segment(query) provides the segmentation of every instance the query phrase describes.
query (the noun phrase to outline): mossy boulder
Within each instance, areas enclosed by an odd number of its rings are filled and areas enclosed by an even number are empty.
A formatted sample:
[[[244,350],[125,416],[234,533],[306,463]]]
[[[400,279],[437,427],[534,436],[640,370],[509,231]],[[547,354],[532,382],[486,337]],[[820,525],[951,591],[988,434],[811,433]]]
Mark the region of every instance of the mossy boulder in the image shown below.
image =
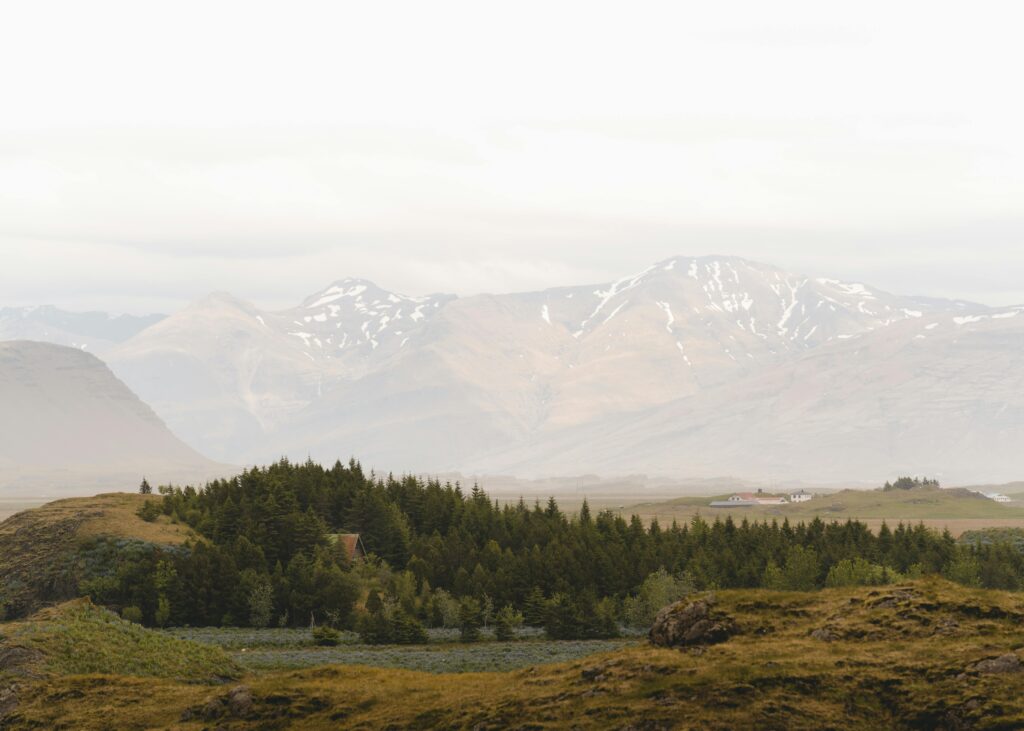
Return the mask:
[[[725,613],[715,610],[713,599],[707,598],[692,602],[680,601],[668,606],[659,611],[649,633],[649,640],[655,645],[665,647],[680,647],[715,644],[723,642],[739,631],[739,627],[733,619]]]

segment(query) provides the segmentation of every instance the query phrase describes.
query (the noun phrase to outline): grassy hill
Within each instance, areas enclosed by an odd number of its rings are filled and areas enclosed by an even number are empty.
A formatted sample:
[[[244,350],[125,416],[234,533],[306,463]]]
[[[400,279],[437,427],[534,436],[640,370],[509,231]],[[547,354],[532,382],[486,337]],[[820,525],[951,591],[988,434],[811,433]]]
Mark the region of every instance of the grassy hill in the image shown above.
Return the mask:
[[[188,682],[221,681],[239,676],[241,670],[221,649],[176,638],[167,634],[150,630],[122,619],[112,612],[95,606],[87,599],[79,599],[43,610],[27,620],[0,625],[0,659],[0,669],[12,675],[76,675],[94,673],[171,679]]]
[[[129,542],[161,544],[179,544],[195,536],[188,526],[172,523],[163,515],[153,522],[145,522],[135,513],[147,500],[159,500],[160,496],[147,496],[125,493],[110,493],[87,498],[64,499],[15,514],[0,524],[0,600],[19,615],[26,615],[45,603],[73,598],[78,582],[90,566],[80,560],[85,549],[105,539],[116,539],[122,546]]]
[[[713,500],[725,500],[729,494],[713,497],[686,497],[665,501],[644,503],[627,507],[624,512],[635,512],[648,519],[657,516],[659,521],[688,520],[698,514],[708,520],[732,515],[733,519],[808,521],[816,517],[825,521],[857,519],[876,527],[884,520],[890,523],[922,521],[937,528],[948,527],[956,534],[968,529],[992,526],[1024,526],[1024,506],[994,502],[970,490],[958,488],[948,489],[922,487],[909,490],[844,490],[832,493],[816,494],[810,501],[783,505],[724,508],[713,508],[708,505]]]
[[[178,672],[152,674],[145,681],[134,675],[100,675],[55,659],[54,653],[72,651],[68,644],[49,644],[47,674],[34,680],[22,678],[7,696],[7,719],[3,719],[4,682],[0,680],[0,724],[10,728],[130,728],[335,729],[496,729],[500,728],[771,729],[1007,729],[1024,727],[1024,697],[1021,693],[1020,653],[1024,646],[1024,600],[1017,594],[967,589],[936,579],[885,587],[795,593],[760,591],[719,591],[716,606],[735,620],[741,632],[722,644],[683,651],[655,648],[642,641],[616,651],[556,665],[540,665],[512,672],[450,675],[339,665],[251,674],[238,681],[245,687],[213,687],[184,683]],[[99,643],[105,631],[122,632],[120,625],[96,628]],[[209,678],[209,666],[204,663],[196,679]]]

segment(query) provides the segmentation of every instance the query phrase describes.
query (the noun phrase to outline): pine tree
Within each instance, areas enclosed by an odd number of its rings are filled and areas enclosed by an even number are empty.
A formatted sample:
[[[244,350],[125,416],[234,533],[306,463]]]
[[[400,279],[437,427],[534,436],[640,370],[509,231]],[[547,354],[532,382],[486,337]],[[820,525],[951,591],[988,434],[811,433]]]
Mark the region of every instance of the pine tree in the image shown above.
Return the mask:
[[[139,487],[139,494],[146,495],[152,494],[152,488],[145,477],[144,477]]]
[[[480,640],[480,629],[483,623],[480,603],[475,598],[469,597],[464,597],[460,604],[460,637],[463,642],[475,642]]]

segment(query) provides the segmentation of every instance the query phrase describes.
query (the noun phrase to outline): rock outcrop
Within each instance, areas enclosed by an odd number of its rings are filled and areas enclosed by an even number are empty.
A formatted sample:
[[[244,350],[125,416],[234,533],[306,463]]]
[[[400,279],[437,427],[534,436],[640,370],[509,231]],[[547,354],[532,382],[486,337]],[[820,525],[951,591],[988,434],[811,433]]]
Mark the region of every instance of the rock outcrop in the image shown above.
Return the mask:
[[[1014,653],[1008,653],[998,657],[986,659],[978,662],[972,668],[974,672],[981,674],[993,674],[1014,673],[1021,672],[1024,668],[1021,663],[1020,658]]]
[[[713,600],[709,598],[691,602],[681,601],[668,606],[659,611],[649,633],[649,639],[653,644],[665,647],[680,647],[715,644],[726,640],[740,630],[732,617],[713,609]]]

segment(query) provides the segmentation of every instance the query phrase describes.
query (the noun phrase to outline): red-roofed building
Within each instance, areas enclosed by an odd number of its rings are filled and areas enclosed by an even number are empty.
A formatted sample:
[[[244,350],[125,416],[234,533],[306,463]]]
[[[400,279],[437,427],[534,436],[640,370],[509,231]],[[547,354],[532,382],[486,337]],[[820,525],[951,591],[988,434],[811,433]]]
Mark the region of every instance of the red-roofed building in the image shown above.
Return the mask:
[[[329,537],[332,543],[336,545],[344,551],[346,559],[350,561],[364,560],[366,556],[366,551],[364,546],[358,533],[351,534],[331,534]]]

